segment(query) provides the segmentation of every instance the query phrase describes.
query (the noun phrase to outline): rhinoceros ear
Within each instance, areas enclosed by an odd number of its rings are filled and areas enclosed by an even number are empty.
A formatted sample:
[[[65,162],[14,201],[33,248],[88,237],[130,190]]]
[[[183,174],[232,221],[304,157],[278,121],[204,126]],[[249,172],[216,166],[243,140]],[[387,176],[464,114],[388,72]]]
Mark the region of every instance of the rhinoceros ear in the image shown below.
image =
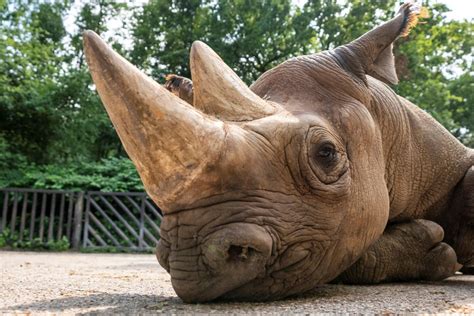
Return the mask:
[[[197,41],[192,44],[190,61],[194,92],[194,106],[199,109],[208,114],[227,121],[248,121],[264,117],[274,113],[278,110],[275,105],[264,100],[251,91],[249,88],[237,75],[211,48],[202,42]]]
[[[365,82],[366,82],[365,74],[368,74],[387,83],[394,84],[398,84],[398,79],[396,74],[394,57],[392,51],[394,41],[399,37],[407,36],[410,30],[417,24],[420,17],[427,17],[427,10],[413,3],[405,3],[401,7],[396,16],[391,20],[375,28],[349,44],[336,48],[332,53],[343,67],[354,74]]]

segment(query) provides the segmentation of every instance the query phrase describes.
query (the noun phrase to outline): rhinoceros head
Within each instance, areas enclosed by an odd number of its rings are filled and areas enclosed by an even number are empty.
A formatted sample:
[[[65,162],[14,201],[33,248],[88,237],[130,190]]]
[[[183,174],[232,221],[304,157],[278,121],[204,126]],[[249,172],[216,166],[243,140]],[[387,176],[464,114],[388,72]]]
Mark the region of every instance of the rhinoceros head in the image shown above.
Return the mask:
[[[203,42],[194,42],[191,51],[191,66],[194,88],[194,106],[177,97],[148,77],[112,50],[94,33],[89,31],[84,34],[86,56],[98,92],[127,152],[135,164],[148,193],[164,212],[157,254],[160,264],[170,273],[173,287],[184,301],[195,302],[223,298],[254,300],[274,299],[305,291],[334,278],[357,259],[382,233],[388,218],[389,196],[385,180],[385,161],[379,124],[370,109],[372,100],[366,73],[388,82],[396,83],[391,45],[396,38],[407,32],[417,13],[412,5],[404,5],[396,17],[349,44],[327,52],[294,58],[267,72],[250,88]]]

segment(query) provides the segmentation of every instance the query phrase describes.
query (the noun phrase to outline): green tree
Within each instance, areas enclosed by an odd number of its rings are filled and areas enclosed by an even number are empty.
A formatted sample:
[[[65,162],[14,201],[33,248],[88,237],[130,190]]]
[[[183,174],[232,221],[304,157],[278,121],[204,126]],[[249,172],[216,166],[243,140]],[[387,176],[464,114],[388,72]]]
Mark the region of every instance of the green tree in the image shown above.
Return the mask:
[[[55,138],[59,137],[58,130],[52,128],[61,122],[61,114],[56,107],[49,102],[51,97],[54,93],[59,71],[62,67],[63,57],[59,55],[62,48],[61,41],[65,33],[62,17],[64,7],[56,3],[52,4],[35,4],[19,2],[4,2],[0,15],[0,134],[8,140],[10,150],[24,154],[33,160],[39,162],[45,162],[48,158],[48,148]]]
[[[405,96],[411,101],[427,111],[463,142],[467,145],[473,146],[472,132],[474,131],[473,72],[473,56],[474,38],[468,34],[474,34],[474,23],[467,21],[448,21],[445,17],[445,13],[449,11],[444,4],[432,4],[430,8],[430,17],[426,19],[424,24],[419,24],[408,37],[397,42],[396,55],[400,84],[395,88],[399,94]]]
[[[375,0],[365,1],[355,0],[343,2],[334,0],[311,0],[299,7],[291,1],[262,1],[152,0],[136,13],[133,27],[134,45],[131,55],[132,60],[160,81],[168,72],[190,77],[189,50],[194,40],[206,41],[249,85],[264,72],[292,56],[330,49],[351,41],[394,15],[398,2],[394,0],[384,1]],[[431,17],[417,27],[407,38],[397,41],[395,49],[398,70],[401,81],[395,90],[430,113],[456,136],[467,144],[473,145],[474,115],[472,98],[472,57],[473,37],[466,34],[473,34],[473,21],[448,21],[444,15],[449,9],[444,5],[425,0],[424,4],[431,12]]]
[[[125,190],[138,188],[136,173],[129,161],[113,158],[126,156],[118,138],[94,88],[83,54],[82,34],[87,28],[96,31],[118,51],[161,82],[168,72],[189,76],[189,51],[194,40],[201,40],[207,43],[249,84],[269,69],[291,57],[331,49],[352,40],[393,15],[399,0],[359,0],[342,1],[334,0],[313,0],[297,5],[291,0],[236,1],[213,0],[151,0],[142,6],[133,6],[113,1],[101,0],[93,2],[73,3],[68,0],[0,0],[0,185],[18,185],[44,187],[87,187]],[[393,89],[430,113],[466,145],[474,146],[473,41],[473,21],[446,20],[447,6],[424,0],[432,15],[413,30],[409,36],[396,42],[395,51],[400,84]],[[65,18],[74,14],[74,28],[65,27]],[[111,21],[121,20],[121,28],[110,29]],[[128,175],[131,180],[127,182],[120,175]],[[100,174],[100,181],[93,177],[94,173]]]
[[[149,2],[136,14],[133,29],[134,47],[131,53],[132,60],[150,72],[156,79],[161,79],[164,73],[178,73],[185,76],[190,76],[189,63],[189,51],[193,41],[201,40],[213,47],[232,68],[248,83],[254,81],[260,74],[292,56],[306,53],[315,36],[308,27],[312,18],[289,0],[281,1],[251,1],[247,0],[229,1],[212,1],[202,0],[184,1],[158,0]]]
[[[76,21],[77,31],[73,34],[67,34],[63,21],[69,10],[67,3],[34,1],[22,2],[11,1],[4,3],[1,14],[0,69],[0,135],[6,139],[8,150],[24,155],[28,161],[41,164],[83,160],[97,160],[110,155],[123,155],[124,152],[94,88],[83,58],[81,37],[83,29],[94,29],[101,33],[107,31],[106,21],[126,6],[102,1],[93,4],[85,4],[81,8]]]

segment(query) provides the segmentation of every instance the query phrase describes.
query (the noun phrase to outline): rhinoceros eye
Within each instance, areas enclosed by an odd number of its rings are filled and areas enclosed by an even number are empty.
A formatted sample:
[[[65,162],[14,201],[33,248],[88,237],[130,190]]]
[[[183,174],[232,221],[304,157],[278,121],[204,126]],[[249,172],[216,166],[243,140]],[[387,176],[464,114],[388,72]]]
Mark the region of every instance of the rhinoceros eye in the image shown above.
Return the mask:
[[[346,182],[340,182],[341,177],[349,170],[349,161],[347,158],[345,146],[341,138],[334,132],[332,132],[325,128],[318,126],[313,126],[309,131],[305,138],[305,144],[301,147],[298,167],[300,168],[300,172],[304,177],[310,188],[319,192],[334,192],[348,189]],[[330,184],[333,189],[328,189]],[[344,178],[349,180],[349,177]]]
[[[338,153],[335,147],[332,143],[324,143],[318,147],[316,155],[319,162],[326,166],[328,166],[332,164],[337,161],[338,157]]]

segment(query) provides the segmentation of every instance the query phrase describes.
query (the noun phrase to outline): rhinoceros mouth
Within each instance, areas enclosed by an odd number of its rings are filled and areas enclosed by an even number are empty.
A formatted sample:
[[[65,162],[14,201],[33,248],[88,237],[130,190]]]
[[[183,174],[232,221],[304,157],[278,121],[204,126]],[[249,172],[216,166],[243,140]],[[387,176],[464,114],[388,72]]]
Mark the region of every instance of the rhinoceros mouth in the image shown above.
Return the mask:
[[[254,279],[248,281],[242,284],[230,287],[223,286],[221,280],[211,283],[205,287],[200,284],[194,285],[190,285],[188,281],[183,281],[183,288],[178,285],[180,280],[172,279],[172,283],[174,288],[178,295],[184,302],[189,303],[198,303],[214,301],[220,300],[225,301],[252,301],[252,297],[239,297],[231,294],[237,292],[241,288],[243,288],[254,281]],[[191,287],[195,288],[195,290],[190,290]],[[182,293],[186,290],[186,294]]]

